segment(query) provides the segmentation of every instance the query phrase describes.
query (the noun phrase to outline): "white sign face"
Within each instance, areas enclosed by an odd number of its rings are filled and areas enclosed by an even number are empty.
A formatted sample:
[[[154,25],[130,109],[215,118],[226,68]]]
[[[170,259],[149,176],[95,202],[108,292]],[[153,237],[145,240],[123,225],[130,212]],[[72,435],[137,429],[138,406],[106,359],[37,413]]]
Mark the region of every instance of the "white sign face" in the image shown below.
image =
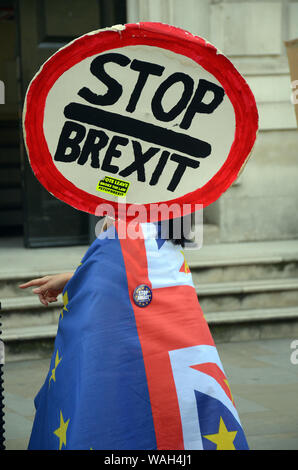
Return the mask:
[[[98,195],[98,182],[107,176],[130,182],[126,197],[126,203],[146,203],[170,200],[196,190],[206,184],[220,169],[227,157],[234,139],[235,127],[234,109],[219,82],[208,72],[191,59],[182,55],[155,47],[142,45],[119,48],[87,58],[64,73],[55,83],[47,96],[44,119],[44,132],[55,167],[75,186],[93,195]],[[190,111],[195,93],[199,93],[202,82],[207,89],[201,101],[206,107],[216,99],[216,92],[223,98],[211,114]],[[110,96],[114,104],[96,105],[96,96],[103,97],[110,90],[103,80],[115,86],[115,96]],[[101,111],[118,115],[119,123],[115,121],[113,130],[109,129],[113,115],[101,115]],[[191,149],[182,143],[186,134],[193,139]],[[173,177],[180,164],[181,175],[173,182]],[[106,200],[116,200],[116,195],[105,193]],[[169,121],[170,114],[180,102],[180,108]],[[135,120],[142,125],[136,130]],[[172,131],[173,135],[166,136],[166,130]],[[153,124],[153,131],[145,124]],[[195,168],[188,165],[193,163],[199,166]],[[139,167],[133,163],[141,160]],[[95,99],[90,103],[93,94]],[[120,119],[125,116],[126,122]]]
[[[216,200],[234,181],[247,160],[255,140],[258,127],[258,114],[254,98],[246,82],[227,58],[208,42],[181,29],[158,23],[140,23],[114,27],[89,33],[73,41],[50,57],[33,79],[27,91],[23,116],[25,141],[32,169],[39,180],[52,194],[76,208],[91,213],[96,213],[99,205],[106,202],[115,209],[115,217],[129,216],[129,207],[140,204],[148,213],[147,222],[153,205],[171,207],[175,204],[179,208],[189,206],[191,211],[196,210],[196,204],[207,206]]]

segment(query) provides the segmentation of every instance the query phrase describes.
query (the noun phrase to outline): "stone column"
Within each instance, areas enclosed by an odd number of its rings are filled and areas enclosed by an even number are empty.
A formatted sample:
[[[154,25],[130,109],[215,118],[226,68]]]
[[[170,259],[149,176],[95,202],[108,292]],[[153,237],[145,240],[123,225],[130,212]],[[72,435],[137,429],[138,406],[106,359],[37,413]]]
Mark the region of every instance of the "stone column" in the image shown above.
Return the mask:
[[[150,21],[167,23],[185,29],[196,35],[202,36],[208,39],[209,37],[210,20],[209,16],[210,6],[210,0],[187,0],[187,2],[183,2],[182,0],[127,0],[127,22]]]

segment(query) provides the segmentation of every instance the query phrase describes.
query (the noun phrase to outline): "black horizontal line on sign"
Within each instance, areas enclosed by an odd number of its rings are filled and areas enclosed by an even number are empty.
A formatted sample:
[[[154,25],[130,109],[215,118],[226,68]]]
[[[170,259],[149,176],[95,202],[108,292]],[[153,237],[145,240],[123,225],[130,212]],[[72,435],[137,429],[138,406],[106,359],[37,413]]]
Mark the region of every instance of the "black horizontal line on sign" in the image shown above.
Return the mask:
[[[211,152],[211,145],[203,141],[190,136],[186,134],[180,133],[126,116],[124,116],[87,105],[75,103],[71,103],[64,108],[64,114],[66,118],[109,130],[121,134],[132,137],[180,152],[198,158],[204,158],[209,156]]]

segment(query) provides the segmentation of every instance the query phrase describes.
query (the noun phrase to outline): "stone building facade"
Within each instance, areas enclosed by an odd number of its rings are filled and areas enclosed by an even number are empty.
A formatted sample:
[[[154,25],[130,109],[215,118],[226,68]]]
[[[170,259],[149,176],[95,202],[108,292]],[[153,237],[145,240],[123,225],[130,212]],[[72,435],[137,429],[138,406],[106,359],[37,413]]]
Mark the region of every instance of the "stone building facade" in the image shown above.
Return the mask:
[[[127,22],[148,21],[157,21],[175,25],[205,38],[223,52],[233,63],[249,84],[255,96],[259,113],[259,133],[250,159],[238,180],[220,199],[205,210],[205,221],[218,227],[218,241],[225,242],[293,239],[298,236],[298,218],[297,214],[298,198],[298,138],[297,127],[293,105],[291,101],[291,84],[288,61],[284,42],[298,37],[298,1],[284,0],[267,1],[263,0],[185,0],[127,0]]]

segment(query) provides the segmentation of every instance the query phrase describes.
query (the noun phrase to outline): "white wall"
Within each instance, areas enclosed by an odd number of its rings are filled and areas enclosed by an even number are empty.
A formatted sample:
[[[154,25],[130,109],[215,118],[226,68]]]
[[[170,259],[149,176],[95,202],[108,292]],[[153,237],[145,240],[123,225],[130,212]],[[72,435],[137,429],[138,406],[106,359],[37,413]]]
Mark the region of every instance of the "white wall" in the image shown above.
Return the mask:
[[[127,0],[129,22],[146,21],[160,21],[181,27],[210,41],[230,59],[249,84],[256,98],[259,114],[259,134],[251,157],[238,183],[230,188],[216,203],[220,209],[212,212],[218,214],[217,222],[220,228],[221,241],[264,240],[294,238],[298,236],[298,217],[295,210],[298,205],[298,136],[294,108],[290,100],[291,92],[289,69],[284,41],[298,38],[298,0],[258,0],[132,0]]]

